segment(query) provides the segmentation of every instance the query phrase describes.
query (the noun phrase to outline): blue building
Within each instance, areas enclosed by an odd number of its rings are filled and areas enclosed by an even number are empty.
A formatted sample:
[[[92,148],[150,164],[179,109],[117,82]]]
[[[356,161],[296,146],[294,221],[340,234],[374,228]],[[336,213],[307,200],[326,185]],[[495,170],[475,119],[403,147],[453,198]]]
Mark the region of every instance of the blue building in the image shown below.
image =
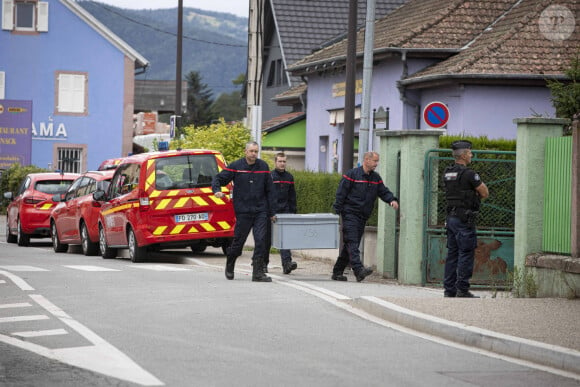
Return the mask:
[[[32,152],[31,163],[42,168],[59,169],[69,172],[78,172],[90,169],[96,169],[102,160],[126,155],[132,151],[135,75],[146,70],[149,62],[136,51],[72,0],[25,1],[21,0],[2,0],[0,40],[0,99],[32,101]]]

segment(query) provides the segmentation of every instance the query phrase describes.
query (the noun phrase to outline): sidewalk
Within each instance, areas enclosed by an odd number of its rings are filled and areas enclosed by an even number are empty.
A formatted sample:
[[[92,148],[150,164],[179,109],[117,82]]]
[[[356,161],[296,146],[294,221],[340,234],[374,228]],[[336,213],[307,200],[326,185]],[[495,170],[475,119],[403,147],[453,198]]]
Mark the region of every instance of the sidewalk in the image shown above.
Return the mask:
[[[282,275],[278,254],[270,254],[270,273],[297,280],[324,281],[321,286],[351,298],[347,302],[353,306],[387,321],[415,330],[466,345],[562,370],[575,374],[580,378],[580,300],[548,298],[539,299],[513,298],[507,293],[500,293],[493,297],[491,292],[472,290],[473,294],[480,295],[480,299],[465,299],[443,298],[442,288],[398,285],[396,281],[384,279],[375,272],[359,284],[351,273],[347,274],[348,282],[339,282],[330,280],[334,258],[330,258],[327,251],[293,251],[293,258],[298,264],[298,269],[288,276]]]

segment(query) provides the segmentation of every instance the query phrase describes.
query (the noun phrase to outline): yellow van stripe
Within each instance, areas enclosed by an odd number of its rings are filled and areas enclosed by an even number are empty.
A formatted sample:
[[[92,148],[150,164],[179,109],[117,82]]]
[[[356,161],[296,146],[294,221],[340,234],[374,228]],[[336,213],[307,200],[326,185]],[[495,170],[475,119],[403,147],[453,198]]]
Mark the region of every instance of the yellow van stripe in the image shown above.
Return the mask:
[[[153,235],[162,235],[167,227],[168,226],[159,226],[153,231]]]
[[[211,188],[207,187],[199,189],[202,191],[200,192],[206,193],[213,194],[213,192]]]
[[[216,229],[209,223],[202,223],[201,226],[207,231],[215,231]]]
[[[52,204],[50,203],[46,203],[42,205],[40,209],[43,210],[47,210],[51,208],[52,206]]]
[[[227,222],[223,221],[219,221],[218,223],[223,229],[227,230],[231,228],[230,224]]]
[[[196,229],[198,228],[195,228],[195,226],[192,226],[189,230],[188,233],[196,233],[200,231]]]
[[[192,197],[192,198],[198,205],[202,206],[206,206],[210,205],[202,198],[197,196]]]
[[[189,197],[183,197],[179,199],[175,205],[174,208],[181,208],[189,201]]]
[[[216,204],[220,205],[224,205],[226,203],[220,198],[218,198],[214,196],[209,196],[210,199]]]
[[[137,208],[139,207],[139,203],[129,203],[127,204],[126,204],[111,208],[108,210],[102,212],[102,215],[106,215],[131,208]]]
[[[157,210],[161,210],[166,208],[167,206],[171,201],[171,199],[162,199],[159,203],[155,208]]]
[[[179,234],[185,226],[186,225],[177,225],[171,230],[170,234]]]
[[[167,195],[168,196],[173,197],[171,196],[175,196],[179,194],[179,190],[172,190],[168,192]]]

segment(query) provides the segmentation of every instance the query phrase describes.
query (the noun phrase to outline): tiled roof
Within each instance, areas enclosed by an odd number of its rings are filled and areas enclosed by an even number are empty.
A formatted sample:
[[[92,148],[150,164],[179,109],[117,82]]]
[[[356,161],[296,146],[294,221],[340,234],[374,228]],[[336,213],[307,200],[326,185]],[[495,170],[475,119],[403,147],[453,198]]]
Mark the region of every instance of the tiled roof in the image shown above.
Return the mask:
[[[563,19],[560,30],[553,30],[551,26],[546,26],[545,22],[554,23],[550,16],[550,10],[543,14],[547,7],[556,2],[527,0],[520,3],[494,25],[484,31],[476,41],[457,55],[412,76],[404,83],[409,84],[428,80],[433,77],[445,75],[465,76],[478,74],[483,75],[518,75],[543,77],[547,75],[559,75],[563,74],[573,56],[580,53],[580,28],[578,21]],[[580,4],[575,0],[558,0],[558,6],[565,6],[574,15],[580,15]]]
[[[346,33],[348,24],[349,0],[271,0],[272,5],[287,65],[291,64],[305,56],[311,54],[313,50],[318,49],[326,42]],[[408,0],[376,0],[375,15],[377,19],[389,13]],[[359,0],[357,13],[358,25],[363,25],[366,17],[366,0]]]
[[[445,57],[457,53],[461,53],[420,74],[426,75],[440,72],[453,73],[460,71],[484,73],[520,73],[525,70],[529,73],[561,72],[563,59],[569,58],[580,45],[578,38],[579,21],[575,19],[576,25],[575,31],[569,39],[559,43],[545,39],[539,31],[538,24],[542,11],[552,4],[565,5],[574,16],[579,14],[579,3],[574,0],[483,0],[477,1],[461,0],[412,0],[375,23],[375,38],[374,53],[398,52],[404,50],[429,53],[431,57]],[[339,67],[345,63],[347,42],[346,39],[303,58],[288,69],[295,75],[308,73],[314,70],[314,66],[335,61]],[[364,29],[357,33],[357,54],[360,56],[364,47]]]
[[[300,84],[277,95],[271,100],[276,101],[280,101],[296,99],[300,98],[300,96],[306,93],[307,88],[307,84],[305,83],[300,83]]]
[[[303,118],[307,115],[303,112],[290,112],[292,113],[287,113],[277,117],[271,119],[267,121],[262,124],[262,131],[272,131],[282,127],[286,126]]]

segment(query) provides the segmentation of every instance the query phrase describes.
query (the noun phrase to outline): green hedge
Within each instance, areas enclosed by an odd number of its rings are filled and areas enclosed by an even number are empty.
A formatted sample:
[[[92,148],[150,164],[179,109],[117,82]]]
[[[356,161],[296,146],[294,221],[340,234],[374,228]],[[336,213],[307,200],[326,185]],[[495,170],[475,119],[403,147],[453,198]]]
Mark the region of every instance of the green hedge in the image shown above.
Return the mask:
[[[30,173],[43,172],[48,172],[48,170],[37,167],[33,165],[23,167],[19,164],[15,162],[10,168],[3,170],[0,179],[0,192],[2,195],[0,198],[0,213],[5,214],[9,201],[4,198],[3,194],[6,192],[11,192],[15,193],[26,175]]]

